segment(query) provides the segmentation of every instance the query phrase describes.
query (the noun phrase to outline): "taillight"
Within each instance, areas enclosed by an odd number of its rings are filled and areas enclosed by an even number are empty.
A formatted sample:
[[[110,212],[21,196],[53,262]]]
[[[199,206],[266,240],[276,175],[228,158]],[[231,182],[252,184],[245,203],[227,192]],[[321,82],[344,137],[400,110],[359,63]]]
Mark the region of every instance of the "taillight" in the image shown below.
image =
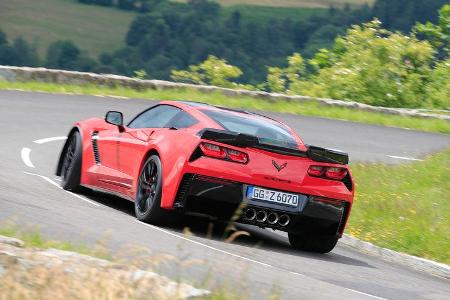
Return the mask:
[[[200,146],[200,148],[205,156],[207,156],[222,159],[226,158],[226,153],[224,148],[214,144],[206,143],[201,143]]]
[[[329,179],[334,180],[343,180],[345,176],[346,176],[348,172],[346,168],[334,167],[318,166],[314,166],[314,165],[309,167],[308,172],[309,175],[315,177],[320,177]]]
[[[200,148],[204,155],[209,157],[227,160],[239,163],[246,164],[248,161],[248,156],[246,153],[218,145],[205,142],[200,143]]]
[[[347,169],[343,168],[335,167],[330,167],[329,169],[328,167],[325,173],[325,176],[330,179],[337,180],[342,180],[347,174]]]
[[[311,176],[316,177],[322,177],[325,171],[325,167],[321,166],[310,166],[308,170],[308,174]]]

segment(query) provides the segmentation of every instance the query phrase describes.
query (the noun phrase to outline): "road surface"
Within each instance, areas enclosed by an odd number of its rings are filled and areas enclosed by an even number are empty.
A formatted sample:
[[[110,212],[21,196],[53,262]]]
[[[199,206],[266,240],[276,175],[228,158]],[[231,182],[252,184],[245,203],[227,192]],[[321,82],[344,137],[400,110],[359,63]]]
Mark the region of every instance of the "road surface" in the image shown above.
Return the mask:
[[[245,227],[252,235],[231,244],[222,242],[219,234],[207,239],[207,221],[199,219],[190,219],[185,225],[191,228],[193,235],[183,235],[180,228],[160,228],[138,222],[134,219],[132,203],[113,197],[101,194],[74,195],[58,188],[58,178],[53,174],[64,136],[74,121],[96,116],[103,116],[107,110],[121,110],[127,119],[154,103],[147,100],[139,100],[10,91],[0,91],[0,223],[10,219],[20,226],[36,228],[51,238],[79,243],[94,244],[101,240],[117,252],[130,253],[130,246],[144,246],[152,255],[167,254],[174,258],[158,267],[159,272],[211,288],[219,285],[226,286],[242,295],[258,299],[278,290],[283,299],[450,299],[450,282],[445,279],[428,275],[366,255],[344,245],[338,245],[331,254],[319,255],[292,250],[289,246],[286,236],[272,231]],[[352,161],[380,161],[388,163],[403,163],[422,158],[427,154],[450,146],[450,136],[325,119],[274,113],[266,114],[284,121],[300,133],[306,143],[340,149],[349,152]]]

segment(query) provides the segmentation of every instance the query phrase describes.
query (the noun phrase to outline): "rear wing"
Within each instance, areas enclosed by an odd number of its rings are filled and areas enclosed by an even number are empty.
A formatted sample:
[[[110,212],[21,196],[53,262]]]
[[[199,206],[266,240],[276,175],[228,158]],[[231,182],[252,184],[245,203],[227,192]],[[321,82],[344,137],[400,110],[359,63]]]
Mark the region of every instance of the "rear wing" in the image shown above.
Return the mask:
[[[301,151],[301,150],[261,143],[256,136],[249,135],[230,131],[207,128],[197,132],[200,138],[238,147],[248,147],[260,149],[271,152],[287,155],[303,157],[307,157],[315,161],[320,162],[332,163],[345,165],[349,163],[349,158],[348,154],[340,151],[327,149],[315,146],[307,145],[307,151]]]

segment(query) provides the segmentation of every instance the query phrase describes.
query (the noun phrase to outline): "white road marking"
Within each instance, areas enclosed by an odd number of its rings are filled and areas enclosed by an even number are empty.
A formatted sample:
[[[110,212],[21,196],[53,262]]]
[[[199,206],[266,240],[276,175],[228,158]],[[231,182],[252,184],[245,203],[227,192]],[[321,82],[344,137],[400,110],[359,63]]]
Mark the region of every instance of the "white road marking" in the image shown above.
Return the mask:
[[[156,230],[178,238],[215,251],[238,258],[247,261],[266,267],[273,268],[277,268],[275,266],[240,255],[217,248],[185,237],[155,226],[135,220],[138,223]],[[92,205],[99,207],[101,205],[97,203],[86,198],[76,194],[69,191],[63,190],[59,184],[51,179],[43,175],[28,172],[24,171],[25,174],[39,177],[46,181],[52,185],[77,198]],[[21,152],[21,156],[24,163],[28,166],[34,168],[30,158],[31,149],[24,147]],[[41,144],[54,141],[67,139],[67,137],[54,137],[41,139],[33,141],[34,143]],[[376,299],[387,300],[387,299],[376,296],[348,288],[341,287],[349,291],[370,297]],[[290,271],[290,273],[297,276],[306,277],[306,275],[299,273]],[[418,160],[420,159],[406,158],[393,156],[388,157],[403,159]],[[56,180],[60,181],[59,179]]]
[[[218,252],[238,258],[247,261],[270,268],[279,269],[279,268],[269,264],[259,261],[227,251],[190,239],[186,237],[172,232],[156,226],[136,220],[134,221],[149,228],[168,234],[175,237],[192,243]],[[382,300],[388,300],[385,298],[383,298],[362,292],[348,288],[342,287],[343,289],[369,297]],[[299,273],[290,271],[290,273],[294,275],[303,277],[307,277],[306,275]]]
[[[45,138],[33,141],[34,143],[38,144],[42,144],[54,141],[65,140],[68,138],[65,136],[58,136],[60,137],[55,137]]]
[[[31,168],[35,168],[31,161],[30,157],[31,149],[29,148],[24,147],[21,151],[21,156],[22,160],[26,166],[30,167]]]
[[[81,200],[97,207],[100,207],[101,205],[97,203],[79,195],[69,191],[63,190],[60,185],[56,182],[45,176],[39,174],[33,173],[28,172],[24,171],[25,174],[39,177],[56,187],[73,196]]]
[[[417,161],[423,161],[422,159],[418,159],[409,157],[396,156],[390,155],[386,155],[391,158],[404,160]]]
[[[346,288],[347,290],[363,295],[377,299],[383,300],[387,300],[388,299],[376,296],[362,292],[348,288]]]

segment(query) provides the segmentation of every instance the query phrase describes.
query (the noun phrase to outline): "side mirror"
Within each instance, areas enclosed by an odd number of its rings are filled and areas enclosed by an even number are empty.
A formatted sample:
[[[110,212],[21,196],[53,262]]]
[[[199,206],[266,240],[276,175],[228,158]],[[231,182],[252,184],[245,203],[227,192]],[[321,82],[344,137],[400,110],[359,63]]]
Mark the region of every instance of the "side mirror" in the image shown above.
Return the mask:
[[[115,125],[121,127],[123,126],[123,115],[121,112],[115,111],[109,111],[106,113],[105,120],[107,123]]]

